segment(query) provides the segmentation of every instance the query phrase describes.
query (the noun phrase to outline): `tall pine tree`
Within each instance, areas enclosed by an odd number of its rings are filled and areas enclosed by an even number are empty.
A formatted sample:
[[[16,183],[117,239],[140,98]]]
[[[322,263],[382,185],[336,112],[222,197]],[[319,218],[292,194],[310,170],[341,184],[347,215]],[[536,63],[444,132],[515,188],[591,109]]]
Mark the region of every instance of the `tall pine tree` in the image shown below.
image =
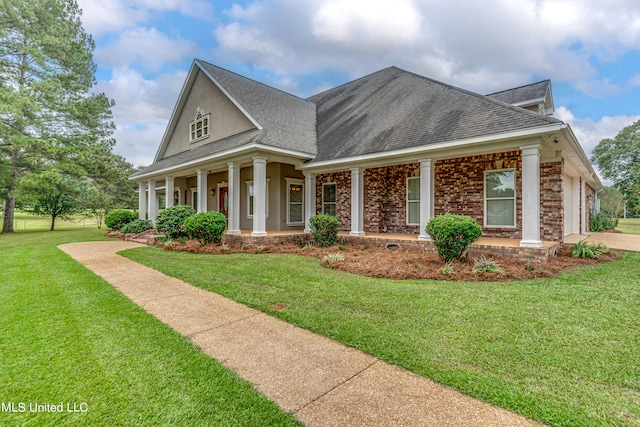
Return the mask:
[[[95,83],[95,66],[92,56],[94,45],[92,38],[82,28],[80,17],[81,12],[75,0],[0,0],[2,5],[0,9],[0,186],[0,194],[5,200],[5,219],[2,232],[12,232],[16,190],[21,178],[55,168],[68,174],[84,175],[83,160],[91,158],[90,152],[98,153],[110,150],[114,143],[111,136],[114,126],[110,121],[113,103],[102,94],[95,95],[88,93]]]

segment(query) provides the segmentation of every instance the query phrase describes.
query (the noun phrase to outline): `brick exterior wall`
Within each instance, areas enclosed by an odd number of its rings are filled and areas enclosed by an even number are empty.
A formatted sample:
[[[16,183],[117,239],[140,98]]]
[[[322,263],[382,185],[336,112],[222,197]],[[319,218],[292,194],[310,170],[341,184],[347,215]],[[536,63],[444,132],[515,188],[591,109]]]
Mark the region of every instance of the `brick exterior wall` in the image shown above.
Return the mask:
[[[369,233],[385,233],[419,234],[419,226],[413,226],[407,225],[407,177],[419,177],[419,163],[412,163],[403,165],[366,169],[363,176],[364,184],[364,232]]]
[[[586,222],[587,220],[586,229],[588,231],[590,231],[590,219],[593,214],[594,216],[595,205],[596,191],[591,187],[587,183],[586,188],[586,197],[587,215]]]
[[[522,164],[520,151],[509,151],[511,152],[497,153],[477,156],[440,160],[435,163],[435,180],[434,184],[435,202],[435,215],[441,215],[447,213],[470,216],[475,219],[483,228],[483,236],[488,237],[508,238],[521,239],[522,202],[521,198],[522,178]],[[515,169],[516,191],[516,228],[484,227],[484,171],[497,169]]]
[[[316,213],[322,213],[322,188],[324,183],[336,183],[336,207],[337,217],[341,223],[340,230],[347,231],[351,230],[351,171],[344,171],[335,173],[319,174],[316,177]]]
[[[483,236],[490,237],[522,239],[522,163],[520,150],[507,152],[442,160],[435,161],[434,202],[436,215],[449,213],[471,216],[483,227]],[[365,169],[363,174],[364,188],[364,232],[369,233],[384,233],[386,228],[387,233],[420,234],[419,226],[407,226],[407,178],[419,176],[419,162],[402,165]],[[514,169],[516,184],[516,228],[496,227],[484,227],[484,188],[485,170]],[[542,163],[540,172],[541,208],[541,240],[562,241],[564,233],[563,200],[563,182],[564,170],[563,161]],[[351,222],[351,171],[345,171],[336,173],[318,174],[316,178],[316,212],[322,212],[322,184],[333,182],[337,184],[337,208],[338,218],[341,222],[341,230],[350,232]],[[594,192],[588,187],[588,191]]]
[[[542,163],[540,172],[541,194],[541,240],[548,241],[562,241],[564,234],[564,217],[563,213],[564,193],[564,165],[562,160],[557,162]]]

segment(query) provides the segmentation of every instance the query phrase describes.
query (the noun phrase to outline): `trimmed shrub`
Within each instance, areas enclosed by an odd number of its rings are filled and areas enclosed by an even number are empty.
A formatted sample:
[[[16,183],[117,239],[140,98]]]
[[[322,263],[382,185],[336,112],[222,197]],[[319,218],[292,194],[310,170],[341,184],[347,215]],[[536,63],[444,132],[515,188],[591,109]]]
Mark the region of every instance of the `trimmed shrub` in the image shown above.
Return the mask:
[[[316,243],[320,247],[327,247],[336,243],[338,239],[338,234],[340,225],[340,221],[335,216],[323,214],[319,214],[310,218],[310,223],[311,233]]]
[[[196,214],[196,210],[186,205],[177,205],[160,211],[156,219],[156,229],[160,232],[174,239],[187,236],[187,234],[184,230],[184,223],[186,219]]]
[[[120,231],[123,226],[135,220],[137,215],[132,211],[120,209],[110,211],[105,217],[104,220],[105,225],[111,229],[116,231]]]
[[[448,214],[437,216],[430,220],[426,227],[426,232],[431,236],[440,256],[444,259],[445,262],[461,259],[466,256],[467,247],[481,236],[482,230],[479,224],[472,218],[460,215]]]
[[[602,211],[598,213],[590,216],[590,231],[595,232],[599,232],[607,230],[614,229],[618,224],[618,219],[610,216]]]
[[[222,213],[216,212],[202,212],[189,217],[184,221],[184,230],[190,238],[196,239],[203,245],[211,243],[220,243],[226,226],[226,218]]]
[[[121,228],[120,232],[127,234],[137,234],[142,232],[153,228],[153,224],[150,220],[142,219],[136,219],[131,222],[126,224]]]

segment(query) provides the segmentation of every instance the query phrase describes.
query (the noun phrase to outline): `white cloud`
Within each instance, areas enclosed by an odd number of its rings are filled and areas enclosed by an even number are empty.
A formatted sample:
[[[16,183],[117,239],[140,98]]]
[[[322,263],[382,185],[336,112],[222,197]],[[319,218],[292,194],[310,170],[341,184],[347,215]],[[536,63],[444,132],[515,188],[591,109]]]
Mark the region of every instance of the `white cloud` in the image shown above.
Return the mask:
[[[386,50],[408,46],[418,41],[420,36],[422,17],[415,8],[411,0],[398,0],[391,2],[384,0],[330,0],[323,3],[311,21],[311,32],[318,40],[353,49],[365,49],[369,47]]]
[[[561,106],[556,108],[554,116],[570,125],[587,156],[591,157],[593,150],[601,140],[608,138],[613,138],[624,128],[632,124],[638,120],[640,120],[640,116],[627,115],[611,116],[604,116],[598,120],[594,120],[589,118],[576,118],[572,112],[565,106]]]
[[[176,74],[162,74],[153,80],[145,80],[141,74],[131,69],[120,69],[114,71],[112,79],[108,81],[99,81],[95,92],[104,92],[108,98],[116,99],[116,105],[113,109],[113,116],[117,129],[114,135],[117,141],[115,151],[122,155],[129,161],[135,165],[150,165],[160,142],[186,76],[186,70]]]
[[[110,33],[117,33],[124,29],[134,27],[149,20],[158,12],[176,11],[184,15],[208,20],[213,19],[213,6],[205,0],[78,0],[79,7],[83,10],[82,19],[84,29],[95,37]]]
[[[187,58],[193,58],[198,50],[197,43],[179,38],[171,39],[161,32],[154,28],[134,28],[121,33],[119,37],[111,44],[97,48],[95,52],[95,57],[102,65],[112,68],[128,67],[134,65],[146,72],[159,71],[165,63],[178,63]]]
[[[230,62],[235,58],[284,77],[296,76],[315,70],[328,68],[349,74],[353,77],[391,65],[397,65],[437,79],[482,92],[530,82],[533,75],[541,75],[555,80],[574,81],[576,88],[593,96],[605,96],[626,89],[618,83],[600,77],[591,62],[595,56],[602,61],[612,61],[640,45],[640,3],[633,0],[615,0],[604,3],[598,0],[494,0],[490,2],[470,2],[466,0],[396,0],[392,2],[377,0],[262,0],[245,7],[236,4],[225,13],[232,21],[218,26],[215,31],[223,56]]]

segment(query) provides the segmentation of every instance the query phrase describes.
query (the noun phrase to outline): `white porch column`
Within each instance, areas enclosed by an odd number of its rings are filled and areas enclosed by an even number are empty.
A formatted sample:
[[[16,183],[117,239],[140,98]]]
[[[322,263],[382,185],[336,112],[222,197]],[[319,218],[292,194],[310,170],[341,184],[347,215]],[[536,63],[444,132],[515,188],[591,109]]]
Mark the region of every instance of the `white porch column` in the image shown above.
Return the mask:
[[[228,162],[228,195],[229,199],[228,214],[227,234],[241,234],[240,227],[240,163],[236,162]]]
[[[202,169],[197,169],[197,209],[197,213],[206,212],[208,208],[207,205],[207,171]]]
[[[587,234],[589,231],[588,219],[587,210],[587,201],[586,184],[586,180],[581,177],[580,180],[580,224],[580,234]]]
[[[422,159],[420,162],[420,233],[417,240],[431,240],[431,236],[426,231],[427,224],[434,215],[434,168],[431,159]]]
[[[352,236],[365,236],[364,227],[364,195],[363,186],[364,188],[363,178],[364,168],[351,168],[351,230],[349,234]]]
[[[147,183],[143,182],[139,182],[139,219],[146,219],[147,209]]]
[[[165,180],[165,208],[168,208],[174,206],[174,178],[166,175]]]
[[[572,216],[572,227],[571,234],[581,234],[581,193],[580,185],[581,179],[578,177],[573,178],[571,183],[572,187],[572,210],[568,214]]]
[[[252,236],[267,236],[266,227],[266,184],[266,164],[267,158],[265,157],[257,156],[253,158],[253,174],[254,196],[253,229]]]
[[[316,211],[316,174],[310,173],[305,173],[305,198],[304,202],[305,208],[305,224],[304,233],[311,233],[310,218],[315,215]]]
[[[157,200],[156,185],[156,181],[152,180],[148,180],[148,218],[155,226],[155,222],[157,215],[158,211]]]
[[[520,147],[522,154],[522,237],[520,244],[521,247],[542,247],[542,242],[540,239],[540,144],[525,146]]]

